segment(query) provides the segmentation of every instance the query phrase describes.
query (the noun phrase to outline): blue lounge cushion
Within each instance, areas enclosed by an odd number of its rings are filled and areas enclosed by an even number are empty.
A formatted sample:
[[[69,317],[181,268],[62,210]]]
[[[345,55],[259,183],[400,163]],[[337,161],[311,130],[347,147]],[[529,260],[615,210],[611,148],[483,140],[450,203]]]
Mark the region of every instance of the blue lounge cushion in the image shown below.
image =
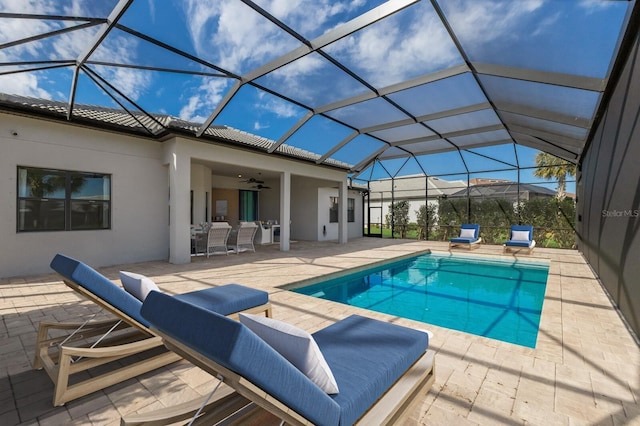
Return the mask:
[[[506,246],[523,247],[531,247],[533,244],[533,225],[512,225],[511,228],[510,237],[509,241],[504,242]],[[526,241],[523,237],[525,232],[529,234],[527,234],[528,239]]]
[[[334,400],[340,407],[340,425],[351,425],[369,409],[393,383],[399,379],[428,348],[428,333],[356,315],[352,315],[313,334],[314,337],[333,373],[336,378],[340,393],[332,396]]]
[[[470,244],[475,242],[478,240],[479,234],[480,224],[462,224],[460,234],[458,237],[451,238],[449,242],[454,243]]]
[[[226,368],[236,372],[278,399],[295,411],[304,415],[316,424],[332,424],[337,425],[340,418],[340,408],[336,402],[276,351],[243,324],[180,299],[157,292],[151,292],[143,304],[142,315],[157,329]]]
[[[148,321],[141,316],[140,311],[143,303],[101,274],[89,266],[82,262],[67,256],[58,253],[53,259],[50,265],[52,269],[61,274],[62,276],[84,288],[120,311],[147,327],[149,326]]]
[[[268,292],[255,289],[236,284],[228,284],[222,286],[180,294],[173,297],[188,302],[206,309],[214,311],[222,315],[227,315],[245,310],[250,308],[268,303]]]
[[[528,247],[532,244],[531,243],[530,241],[515,241],[511,240],[504,243],[508,246],[521,247]]]
[[[132,295],[83,262],[61,254],[57,254],[50,264],[51,268],[66,278],[74,282],[146,327],[149,327],[149,323],[140,313],[142,302]],[[173,297],[184,300],[207,309],[215,311],[223,315],[227,315],[268,303],[268,292],[251,288],[236,284],[229,284],[221,286],[182,294]]]
[[[450,242],[457,243],[462,243],[469,244],[474,242],[478,239],[474,238],[469,238],[458,237],[450,239]]]
[[[330,425],[350,425],[365,413],[400,376],[426,351],[428,344],[427,333],[355,315],[347,318],[313,334],[340,387],[340,394],[328,395],[276,351],[243,324],[163,293],[151,292],[143,304],[142,314],[155,328],[226,368],[236,372],[315,424]]]

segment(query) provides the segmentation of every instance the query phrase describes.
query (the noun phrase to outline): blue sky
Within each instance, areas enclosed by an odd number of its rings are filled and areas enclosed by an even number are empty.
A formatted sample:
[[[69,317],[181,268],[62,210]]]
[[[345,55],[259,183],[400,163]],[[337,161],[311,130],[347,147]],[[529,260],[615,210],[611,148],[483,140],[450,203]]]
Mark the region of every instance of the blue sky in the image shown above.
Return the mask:
[[[90,64],[90,68],[133,101],[135,105],[115,94],[127,108],[137,109],[135,104],[151,113],[166,113],[189,121],[204,122],[236,81],[232,76],[242,76],[300,46],[300,42],[239,1],[172,0],[135,0],[119,23],[197,58],[200,62],[159,47],[119,29],[114,29],[88,59],[93,61],[166,68],[197,73],[165,72]],[[600,78],[606,77],[628,2],[584,0],[450,0],[438,2],[472,62]],[[377,89],[464,64],[464,60],[428,1],[422,1],[324,48],[329,55],[358,74],[368,84]],[[314,108],[368,92],[368,88],[319,55],[315,52],[256,80],[258,84]],[[229,126],[275,140],[280,139],[308,110],[252,86],[244,85],[213,123]],[[347,1],[258,0],[257,4],[310,41],[385,2],[379,1]],[[545,91],[543,87],[516,82],[501,92],[505,82],[484,75],[481,82],[503,102],[526,102],[531,106],[591,119],[599,95],[582,91],[554,88]],[[418,116],[487,100],[468,73],[388,96]],[[99,27],[93,26],[47,39],[0,48],[0,62],[44,60],[74,60],[85,51]],[[70,67],[0,76],[0,92],[64,101],[68,101],[73,71]],[[21,13],[107,17],[117,0],[0,0],[0,10]],[[515,163],[513,144],[509,150],[502,147],[473,149],[455,162],[449,154],[419,161],[431,174],[456,173],[463,157],[477,172],[506,165],[484,158],[495,156],[505,163]],[[317,115],[286,143],[321,155],[353,131]],[[404,115],[379,99],[328,112],[329,116],[361,127],[402,119]],[[0,44],[81,24],[77,21],[4,19],[0,23]],[[380,147],[382,142],[362,134],[332,156],[353,165]],[[80,74],[76,103],[119,107],[85,72]],[[500,121],[491,110],[463,118],[480,126]],[[532,165],[534,149],[517,148],[520,165]],[[441,121],[428,124],[454,130],[457,123]],[[397,129],[407,135],[425,130],[416,126]],[[501,133],[485,135],[500,140]],[[558,131],[577,132],[567,126]],[[226,72],[226,77],[206,63]]]

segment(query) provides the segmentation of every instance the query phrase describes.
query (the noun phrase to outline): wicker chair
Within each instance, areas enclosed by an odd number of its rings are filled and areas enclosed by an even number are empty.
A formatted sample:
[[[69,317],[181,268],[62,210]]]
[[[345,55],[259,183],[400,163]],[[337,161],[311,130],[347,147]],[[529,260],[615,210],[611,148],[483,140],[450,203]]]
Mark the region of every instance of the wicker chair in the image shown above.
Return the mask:
[[[227,222],[215,222],[211,224],[208,232],[207,247],[206,252],[208,257],[212,254],[228,254],[227,242],[232,228]]]

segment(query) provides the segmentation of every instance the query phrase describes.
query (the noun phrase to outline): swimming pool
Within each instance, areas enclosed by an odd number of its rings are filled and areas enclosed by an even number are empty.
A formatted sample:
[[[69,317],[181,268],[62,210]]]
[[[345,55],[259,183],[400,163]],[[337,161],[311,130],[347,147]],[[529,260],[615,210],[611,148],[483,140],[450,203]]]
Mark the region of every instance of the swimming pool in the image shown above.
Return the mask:
[[[296,292],[440,326],[529,347],[535,347],[548,274],[548,263],[510,259],[506,260],[462,255],[429,253],[302,287],[289,289]]]

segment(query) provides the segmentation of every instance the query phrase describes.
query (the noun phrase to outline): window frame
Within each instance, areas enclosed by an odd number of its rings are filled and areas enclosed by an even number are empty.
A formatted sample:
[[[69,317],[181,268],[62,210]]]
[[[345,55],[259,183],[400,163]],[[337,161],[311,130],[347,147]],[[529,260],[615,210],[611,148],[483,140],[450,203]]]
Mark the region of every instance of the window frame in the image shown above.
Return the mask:
[[[17,176],[16,181],[16,233],[50,232],[112,230],[112,175],[107,173],[82,171],[18,165],[16,169]],[[51,228],[44,227],[30,228],[25,227],[24,213],[20,213],[22,208],[27,204],[38,205],[46,201],[55,201],[62,204],[62,221],[63,225]],[[21,173],[24,172],[28,178],[29,171],[35,171],[60,176],[64,181],[64,185],[60,185],[51,192],[61,192],[58,197],[32,195],[32,186],[27,182],[21,189]],[[72,184],[73,180],[80,177],[108,179],[108,184],[106,193],[103,185],[103,190],[99,199],[88,199],[78,198]],[[102,212],[101,220],[97,221],[101,225],[95,226],[82,226],[74,224],[77,211],[77,207],[88,202],[91,205],[98,205]],[[20,195],[26,189],[26,194]]]
[[[329,219],[329,223],[339,223],[339,197],[335,196],[330,196]],[[355,198],[347,198],[347,222],[351,223],[355,222]]]

